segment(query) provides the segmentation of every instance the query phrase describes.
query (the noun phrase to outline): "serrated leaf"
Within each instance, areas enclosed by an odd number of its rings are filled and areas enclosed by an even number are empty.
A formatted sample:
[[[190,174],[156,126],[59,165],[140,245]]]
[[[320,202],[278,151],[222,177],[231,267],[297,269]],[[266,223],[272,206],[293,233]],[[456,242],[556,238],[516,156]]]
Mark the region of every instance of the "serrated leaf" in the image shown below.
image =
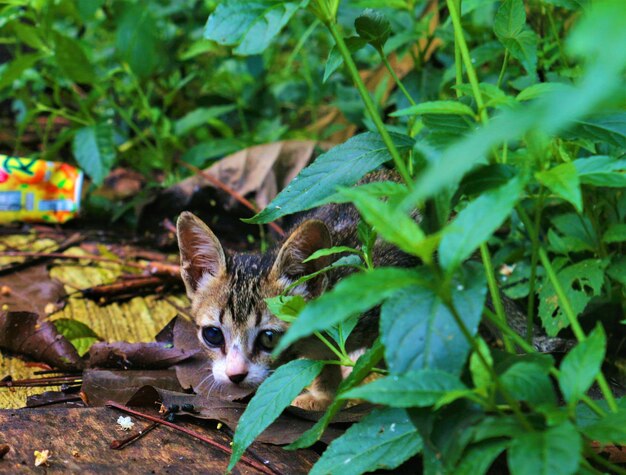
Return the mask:
[[[535,176],[537,180],[558,196],[572,204],[578,212],[582,212],[582,196],[578,174],[576,167],[573,163],[569,162],[558,165],[548,170],[537,172]]]
[[[294,360],[278,367],[259,387],[239,420],[233,443],[233,450],[228,469],[231,470],[240,458],[245,450],[283,411],[322,370],[324,366],[323,362],[307,360]]]
[[[460,462],[454,471],[455,475],[483,475],[487,472],[497,457],[506,449],[509,444],[508,440],[497,440],[495,441],[487,441],[472,445],[466,449]]]
[[[395,117],[411,115],[436,114],[439,115],[455,115],[475,117],[476,115],[472,109],[467,105],[457,101],[435,101],[431,102],[425,102],[403,109],[394,112],[389,115]]]
[[[264,210],[252,218],[244,221],[252,223],[267,223],[283,216],[315,207],[322,201],[335,193],[338,187],[353,185],[366,174],[391,159],[388,149],[378,134],[368,132],[351,138],[344,143],[319,156],[313,163],[300,172],[300,174],[289,183]],[[405,135],[391,133],[392,139],[401,153],[409,149],[413,144],[413,140]]]
[[[72,143],[72,151],[78,164],[93,181],[97,185],[101,185],[104,179],[109,172],[115,160],[116,154],[113,137],[113,130],[111,126],[107,124],[101,124],[81,128],[77,130]]]
[[[391,25],[388,19],[381,13],[372,9],[366,9],[363,13],[356,18],[354,23],[357,34],[364,40],[379,50],[381,50],[391,34]]]
[[[96,74],[93,66],[84,52],[80,43],[72,38],[57,33],[54,37],[55,45],[54,56],[58,66],[67,77],[75,82],[83,84],[91,84],[96,81]]]
[[[317,331],[324,330],[346,319],[352,315],[364,312],[377,305],[403,288],[423,280],[424,276],[412,270],[399,268],[378,268],[368,272],[350,275],[339,282],[333,289],[307,305],[279,342],[275,350],[276,355],[296,341]]]
[[[252,55],[261,53],[266,49],[274,38],[278,34],[304,2],[289,2],[273,0],[226,0],[219,3],[217,7],[209,17],[204,32],[204,37],[220,44],[235,46],[234,53],[242,55]]]
[[[505,185],[493,190],[484,193],[472,202],[457,215],[455,219],[444,228],[443,235],[439,248],[439,259],[442,267],[449,272],[456,268],[460,263],[471,255],[507,218],[520,197],[524,187],[524,181],[517,177],[511,180]]]
[[[556,406],[556,397],[553,386],[546,368],[533,362],[522,361],[513,365],[504,372],[500,377],[501,383],[515,399],[525,401],[533,405],[537,405],[546,404]]]
[[[607,156],[594,156],[575,160],[573,162],[577,170],[582,184],[598,186],[621,188],[626,186],[626,159],[617,159]]]
[[[616,413],[611,413],[589,424],[585,425],[583,431],[586,436],[592,440],[605,444],[615,444],[622,445],[626,443],[626,409],[622,408]]]
[[[504,0],[501,4],[496,13],[494,20],[494,32],[499,37],[511,38],[516,36],[521,33],[526,21],[526,14],[523,0]]]
[[[449,391],[466,389],[457,376],[440,370],[424,369],[418,371],[384,377],[365,385],[350,390],[340,396],[344,399],[363,399],[376,404],[383,404],[393,407],[425,407],[433,405]]]
[[[602,260],[588,259],[567,267],[557,272],[557,277],[562,286],[575,314],[578,315],[585,309],[591,298],[600,294],[604,280],[604,268],[606,264]],[[560,305],[559,299],[550,281],[545,278],[539,293],[539,314],[544,328],[549,336],[556,336],[560,330],[569,326],[569,322]]]
[[[565,135],[568,138],[576,138],[580,137],[588,139],[592,141],[601,143],[605,142],[625,150],[626,146],[626,113],[622,112],[621,113],[607,114],[583,119],[575,122],[573,126]]]
[[[510,181],[516,174],[516,168],[510,165],[500,164],[491,164],[478,167],[466,175],[461,182],[459,189],[460,193],[471,196],[478,195],[486,191],[503,185]]]
[[[607,243],[626,242],[626,224],[617,223],[619,224],[611,224],[608,228],[603,236],[602,240]]]
[[[361,382],[383,358],[383,346],[378,338],[369,350],[364,353],[356,362],[351,372],[340,384],[337,390],[338,395],[350,389]],[[335,398],[322,417],[316,424],[304,433],[294,442],[285,448],[288,450],[292,450],[309,447],[317,441],[322,435],[324,431],[335,415],[343,406],[345,402],[339,398]]]
[[[569,404],[576,403],[582,397],[592,384],[601,367],[606,350],[606,338],[604,330],[602,326],[598,324],[585,340],[579,343],[567,353],[560,366],[559,384],[565,399]]]
[[[581,459],[582,438],[570,422],[564,422],[563,424],[549,428],[544,431],[538,431],[526,433],[513,439],[508,454],[508,465],[513,475],[570,475],[576,473]]]
[[[520,61],[520,62],[526,70],[528,74],[534,75],[536,73],[537,61],[537,49],[538,37],[536,33],[530,30],[526,30],[511,38],[502,38],[500,39],[502,43],[509,51],[512,56]]]
[[[380,235],[387,241],[395,245],[400,249],[412,255],[420,257],[425,262],[429,264],[432,260],[432,255],[439,241],[439,236],[432,236],[426,237],[414,218],[406,214],[388,201],[382,201],[359,188],[342,189],[340,193],[349,198],[359,211],[365,221]]]
[[[330,76],[342,66],[343,62],[343,58],[339,50],[336,46],[333,46],[330,51],[327,59],[322,82],[326,82]],[[359,37],[349,37],[344,40],[348,49],[352,54],[364,47],[367,43],[365,40]]]
[[[87,325],[77,320],[64,318],[60,318],[52,322],[59,333],[65,337],[76,349],[78,353],[81,357],[88,351],[92,344],[100,340],[100,337]]]
[[[355,475],[379,469],[392,470],[408,459],[422,450],[422,440],[416,428],[412,423],[406,411],[401,409],[386,408],[375,410],[363,420],[349,428],[345,434],[331,443],[311,470],[310,475],[319,475],[331,473],[340,473],[344,475]]]
[[[385,358],[391,374],[397,374],[424,369],[436,369],[455,374],[459,374],[466,361],[470,346],[448,309],[437,295],[427,286],[412,286],[398,292],[394,297],[383,304],[380,319],[381,337],[385,347]],[[452,300],[464,323],[472,335],[477,332],[486,295],[486,276],[477,264],[469,264],[462,267],[461,272],[457,273],[452,284]]]
[[[298,295],[292,295],[282,296],[266,298],[265,301],[271,313],[281,320],[288,322],[293,321],[305,306],[306,302],[302,296]]]
[[[564,85],[559,83],[553,83],[550,82],[546,83],[540,83],[534,84],[524,89],[516,96],[516,100],[520,102],[531,100],[536,98],[541,97],[545,94],[559,91],[563,89]]]

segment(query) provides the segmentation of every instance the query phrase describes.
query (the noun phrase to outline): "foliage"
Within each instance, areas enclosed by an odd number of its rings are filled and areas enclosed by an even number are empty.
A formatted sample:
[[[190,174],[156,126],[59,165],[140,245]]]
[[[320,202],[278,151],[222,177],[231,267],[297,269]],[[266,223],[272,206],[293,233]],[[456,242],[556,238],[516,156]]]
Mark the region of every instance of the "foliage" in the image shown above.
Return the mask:
[[[169,182],[182,173],[173,157],[188,161],[192,150],[203,150],[193,163],[203,165],[229,151],[254,143],[313,134],[305,126],[318,120],[322,106],[334,105],[362,132],[322,155],[251,222],[263,223],[325,203],[353,202],[363,217],[359,249],[334,249],[327,253],[351,252],[336,262],[359,270],[311,303],[289,294],[268,301],[273,313],[292,323],[276,352],[306,336],[319,335],[338,358],[323,362],[295,362],[278,369],[253,398],[236,433],[231,467],[251,442],[326,364],[354,366],[323,418],[290,448],[307,447],[315,443],[347,397],[361,398],[383,405],[331,444],[312,471],[361,473],[395,466],[420,453],[425,473],[484,473],[502,452],[512,473],[572,473],[591,471],[589,441],[626,441],[623,401],[616,401],[607,382],[611,341],[619,337],[626,300],[626,262],[622,256],[626,233],[626,98],[623,87],[626,59],[622,1],[524,0],[441,1],[435,12],[441,17],[436,30],[427,28],[433,16],[425,1],[310,0],[303,2],[226,0],[214,3],[162,2],[149,9],[133,2],[13,2],[2,10],[0,26],[19,40],[10,45],[12,59],[0,69],[0,95],[12,99],[19,130],[42,126],[43,156],[54,159],[71,142],[75,158],[97,184],[116,163],[130,165],[146,173],[163,168]],[[499,289],[522,305],[528,322],[539,324],[549,336],[575,337],[577,344],[560,363],[533,350],[530,331],[520,336],[509,325]],[[380,339],[354,363],[344,344],[360,313],[381,306]],[[415,269],[372,268],[371,245],[378,239],[384,239],[424,262]],[[380,165],[396,168],[403,181],[346,188]],[[384,85],[369,92],[358,70],[387,70],[396,90],[387,97]],[[502,329],[505,351],[488,347],[477,333],[481,320]],[[410,59],[411,71],[400,80],[389,59]],[[50,143],[49,130],[59,116],[71,124]],[[585,394],[594,381],[604,398],[596,403]],[[385,374],[376,381],[360,385],[372,369]],[[432,44],[438,46],[433,61],[425,60]],[[417,224],[412,218],[417,208],[424,218]],[[326,128],[324,139],[337,130],[338,125]],[[198,17],[209,18],[206,27],[197,23]],[[593,455],[610,472],[610,463]],[[375,368],[383,357],[386,369]]]

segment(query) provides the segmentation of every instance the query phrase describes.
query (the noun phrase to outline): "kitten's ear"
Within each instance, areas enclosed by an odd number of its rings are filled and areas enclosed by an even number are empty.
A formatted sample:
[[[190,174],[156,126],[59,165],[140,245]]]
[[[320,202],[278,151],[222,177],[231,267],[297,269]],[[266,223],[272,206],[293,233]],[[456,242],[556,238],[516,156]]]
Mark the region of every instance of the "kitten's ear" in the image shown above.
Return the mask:
[[[280,249],[273,267],[273,273],[279,279],[283,279],[290,283],[305,275],[313,273],[329,265],[331,261],[330,257],[326,256],[304,263],[303,261],[320,249],[328,248],[332,245],[330,233],[324,222],[317,220],[307,220],[298,226],[292,233]],[[321,293],[325,278],[321,276],[307,282],[308,290],[314,294]]]
[[[217,238],[205,223],[190,212],[183,212],[177,220],[177,235],[180,252],[181,275],[190,298],[197,290],[202,280],[206,278],[217,277],[226,272],[226,261],[223,249]]]

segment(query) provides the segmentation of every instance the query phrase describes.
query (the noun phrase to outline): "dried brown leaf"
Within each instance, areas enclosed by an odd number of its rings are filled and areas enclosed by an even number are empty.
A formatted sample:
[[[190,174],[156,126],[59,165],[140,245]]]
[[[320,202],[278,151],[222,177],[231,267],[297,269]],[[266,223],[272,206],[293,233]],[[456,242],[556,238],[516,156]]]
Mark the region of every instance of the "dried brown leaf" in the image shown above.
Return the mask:
[[[0,312],[0,348],[22,355],[27,356],[37,361],[45,362],[57,368],[74,370],[82,368],[82,361],[73,345],[59,333],[53,323],[39,320],[37,314],[28,312]]]

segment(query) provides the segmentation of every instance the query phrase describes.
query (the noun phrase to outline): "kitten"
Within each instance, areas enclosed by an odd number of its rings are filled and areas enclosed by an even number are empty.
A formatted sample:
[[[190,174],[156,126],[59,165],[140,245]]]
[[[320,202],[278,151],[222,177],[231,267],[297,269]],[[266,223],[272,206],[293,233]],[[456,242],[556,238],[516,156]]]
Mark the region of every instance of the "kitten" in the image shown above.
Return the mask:
[[[264,381],[276,366],[297,358],[331,359],[334,355],[314,337],[299,341],[284,352],[278,360],[273,360],[270,354],[289,325],[272,315],[263,299],[277,296],[302,276],[313,273],[327,266],[342,255],[327,256],[306,263],[302,262],[317,250],[334,246],[361,247],[356,231],[361,217],[351,204],[329,204],[306,213],[287,234],[283,242],[265,254],[227,252],[206,224],[189,212],[181,213],[177,223],[177,232],[181,259],[181,274],[192,305],[192,314],[198,327],[198,337],[212,364],[212,370],[217,392],[229,398],[239,398],[251,393]],[[341,380],[340,366],[329,365],[309,388],[294,403],[300,407],[321,410],[329,404],[335,389]],[[333,287],[340,279],[353,272],[354,268],[340,267],[297,286],[289,293],[301,295],[308,300]],[[347,342],[348,352],[356,352],[372,344],[378,333],[377,308],[363,315]],[[374,265],[414,266],[417,260],[383,241],[377,240],[372,254]],[[388,179],[396,181],[396,175],[383,171],[368,175],[361,183]]]

